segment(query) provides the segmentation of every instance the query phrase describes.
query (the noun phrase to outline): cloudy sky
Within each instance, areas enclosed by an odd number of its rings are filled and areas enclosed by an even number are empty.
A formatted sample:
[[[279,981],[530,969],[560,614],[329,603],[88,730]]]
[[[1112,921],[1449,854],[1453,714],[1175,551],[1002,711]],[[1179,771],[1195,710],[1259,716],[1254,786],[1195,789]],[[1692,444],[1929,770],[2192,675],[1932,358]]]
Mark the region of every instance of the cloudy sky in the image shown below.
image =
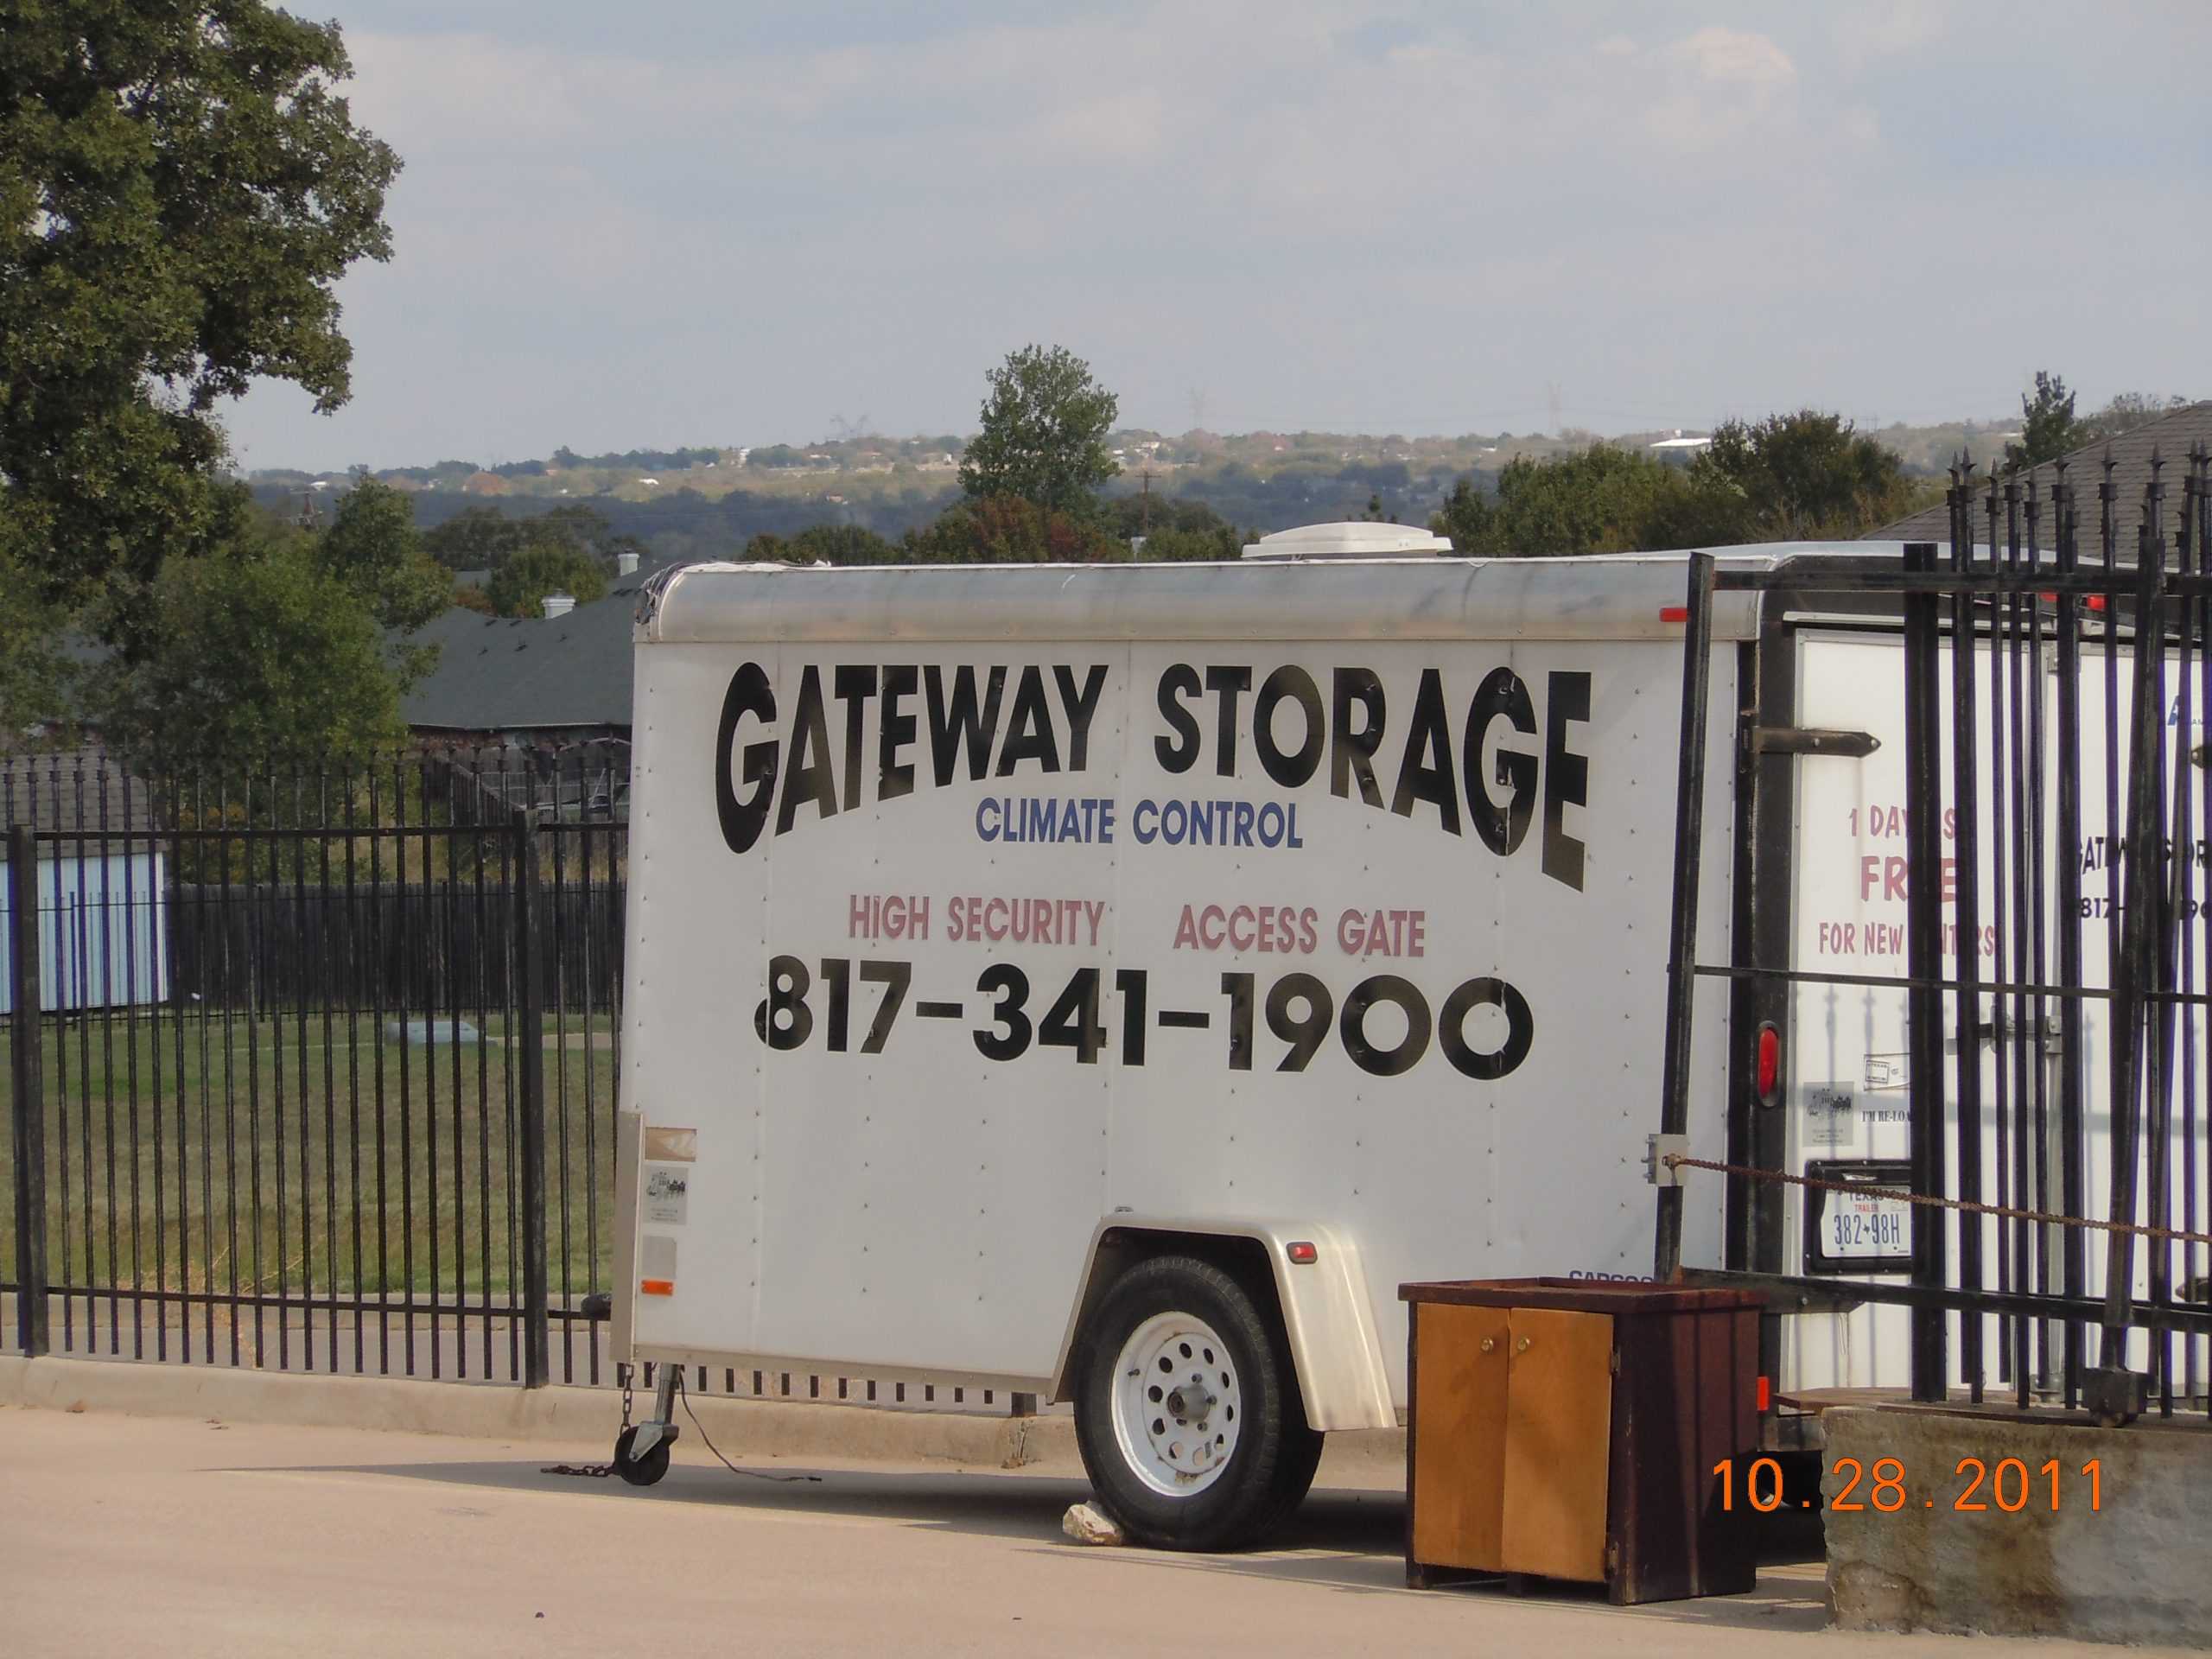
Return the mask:
[[[838,417],[894,434],[971,429],[986,368],[1026,341],[1061,342],[1090,359],[1133,425],[1441,432],[1692,426],[1812,403],[1877,422],[2003,415],[2038,365],[2061,371],[2091,404],[2124,389],[2212,395],[2212,333],[2202,325],[2212,143],[2201,99],[2212,10],[2203,0],[1884,0],[1816,4],[1512,0],[1366,5],[1317,1],[870,4],[854,0],[319,0],[346,29],[354,114],[404,157],[388,207],[397,251],[341,287],[357,362],[353,403],[327,418],[285,388],[259,390],[230,415],[246,467],[383,465],[826,436]]]

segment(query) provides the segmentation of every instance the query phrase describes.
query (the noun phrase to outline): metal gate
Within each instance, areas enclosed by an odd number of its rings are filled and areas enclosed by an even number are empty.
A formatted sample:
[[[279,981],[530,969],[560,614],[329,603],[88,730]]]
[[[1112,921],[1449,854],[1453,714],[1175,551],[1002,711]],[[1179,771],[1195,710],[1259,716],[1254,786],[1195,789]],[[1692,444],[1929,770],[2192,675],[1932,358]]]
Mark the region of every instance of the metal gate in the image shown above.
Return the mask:
[[[1736,1248],[1727,1268],[1690,1276],[1763,1284],[1792,1306],[1899,1303],[1910,1309],[1911,1393],[1922,1401],[1945,1398],[1955,1375],[1974,1401],[1986,1398],[1991,1361],[2017,1406],[2059,1402],[2113,1421],[2204,1405],[2208,1300],[2207,978],[2212,978],[2212,894],[2205,881],[2212,777],[2202,734],[2212,688],[2212,457],[2191,452],[2174,493],[2156,452],[2131,536],[2107,458],[2088,533],[2063,462],[2053,487],[1953,472],[1950,545],[1906,543],[1903,557],[1801,557],[1770,571],[1723,570],[1706,554],[1691,561],[1667,1042],[1654,1176],[1660,1185],[1655,1268],[1662,1279],[1681,1273],[1681,1214],[1691,1179],[1725,1179]],[[1713,594],[1754,589],[1901,623],[1904,749],[1904,975],[1846,973],[1785,959],[1786,928],[1738,924],[1729,962],[1699,961],[1694,934]],[[1835,1188],[1816,1171],[1786,1167],[1759,1125],[1772,1072],[1758,1014],[1797,987],[1865,987],[1903,999],[1909,1178],[1877,1195],[1910,1205],[1910,1271],[1900,1281],[1781,1272],[1772,1244],[1781,1191]],[[1701,976],[1734,981],[1735,1091],[1726,1159],[1691,1158],[1686,1142],[1694,983]],[[1787,810],[1789,772],[1747,741],[1737,758],[1739,796],[1769,815]],[[1797,753],[1819,753],[1818,733],[1797,733]]]
[[[613,791],[558,788],[560,767],[513,751],[447,752],[321,772],[141,781],[99,753],[13,757],[0,772],[9,839],[0,925],[9,1179],[0,1197],[0,1294],[19,1351],[521,1382],[600,1381],[606,1370],[595,1295],[609,1285],[626,830]]]

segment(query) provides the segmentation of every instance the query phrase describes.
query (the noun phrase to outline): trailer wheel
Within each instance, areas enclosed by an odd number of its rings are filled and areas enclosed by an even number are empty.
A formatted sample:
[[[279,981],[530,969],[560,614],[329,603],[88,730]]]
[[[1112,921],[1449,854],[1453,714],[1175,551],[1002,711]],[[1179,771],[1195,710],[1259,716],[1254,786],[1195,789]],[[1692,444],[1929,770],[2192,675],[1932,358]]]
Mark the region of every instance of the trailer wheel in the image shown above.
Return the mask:
[[[1285,1341],[1236,1278],[1189,1256],[1161,1256],[1136,1264],[1115,1283],[1092,1317],[1075,1402],[1078,1443],[1087,1472],[1103,1503],[1135,1541],[1156,1547],[1188,1550],[1222,1550],[1250,1542],[1290,1510],[1310,1482],[1319,1437],[1306,1427]]]
[[[632,1459],[631,1451],[638,1433],[637,1425],[624,1428],[617,1438],[612,1462],[615,1472],[628,1484],[642,1487],[656,1484],[665,1474],[670,1465],[670,1442],[664,1439],[658,1441],[640,1459]]]

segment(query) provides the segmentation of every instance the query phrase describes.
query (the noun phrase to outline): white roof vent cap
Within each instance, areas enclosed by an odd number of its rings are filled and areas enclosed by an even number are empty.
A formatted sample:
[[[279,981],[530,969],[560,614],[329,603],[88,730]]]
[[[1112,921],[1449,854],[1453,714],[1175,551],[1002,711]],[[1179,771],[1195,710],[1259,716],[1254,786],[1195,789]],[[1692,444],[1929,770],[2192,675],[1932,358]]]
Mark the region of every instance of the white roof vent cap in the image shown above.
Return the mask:
[[[1346,521],[1301,526],[1269,534],[1242,550],[1244,559],[1385,558],[1433,556],[1452,552],[1451,542],[1421,527],[1364,521]]]
[[[553,620],[568,614],[575,609],[577,601],[572,594],[556,592],[544,595],[542,603],[543,616],[546,620]]]

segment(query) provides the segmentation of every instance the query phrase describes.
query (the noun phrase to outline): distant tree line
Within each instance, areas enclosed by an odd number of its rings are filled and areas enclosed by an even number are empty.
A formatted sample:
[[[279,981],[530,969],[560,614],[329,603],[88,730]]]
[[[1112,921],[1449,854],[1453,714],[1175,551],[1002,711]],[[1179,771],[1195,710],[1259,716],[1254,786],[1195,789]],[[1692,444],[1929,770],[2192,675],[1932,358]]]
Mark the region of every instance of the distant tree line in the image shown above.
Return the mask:
[[[1727,421],[1686,468],[1639,452],[1595,442],[1583,451],[1541,461],[1516,459],[1503,468],[1492,492],[1463,479],[1430,524],[1465,555],[1536,556],[1856,537],[1921,505],[1932,481],[1906,478],[1897,456],[1840,416],[1807,410],[1751,423]]]
[[[723,452],[717,447],[692,447],[667,451],[639,449],[581,457],[565,445],[556,450],[549,466],[543,463],[518,463],[518,468],[534,467],[537,472],[590,468],[656,471],[679,471],[718,461]],[[505,475],[511,469],[495,467],[493,470]]]

